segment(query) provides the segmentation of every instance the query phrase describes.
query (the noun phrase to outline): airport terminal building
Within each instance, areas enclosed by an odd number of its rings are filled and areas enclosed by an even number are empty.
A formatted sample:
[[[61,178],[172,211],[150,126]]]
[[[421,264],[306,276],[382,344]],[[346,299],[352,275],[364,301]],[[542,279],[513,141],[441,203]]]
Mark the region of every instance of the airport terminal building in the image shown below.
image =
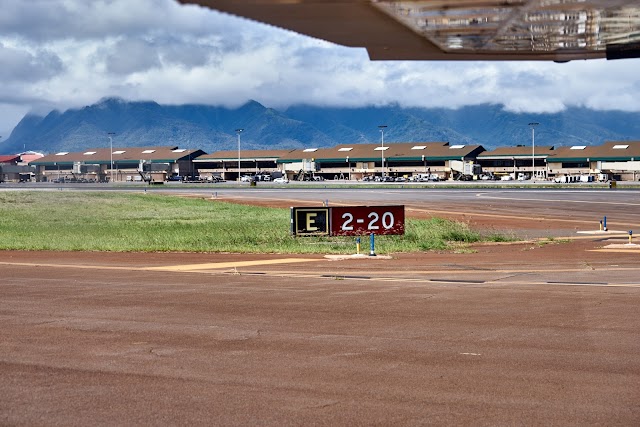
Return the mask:
[[[60,152],[48,155],[29,163],[35,170],[35,179],[40,182],[62,182],[69,181],[92,182],[119,182],[132,181],[163,182],[171,179],[176,176],[183,176],[192,175],[195,170],[193,160],[204,154],[203,150],[183,149],[173,146],[105,148],[92,149],[81,152]]]
[[[215,177],[225,180],[236,180],[240,176],[245,176],[249,175],[253,176],[267,174],[275,177],[280,176],[277,161],[282,157],[294,150],[248,150],[244,151],[221,151],[210,154],[204,154],[193,160],[196,169],[201,180],[209,181],[213,181]]]
[[[452,175],[451,161],[473,161],[477,155],[485,150],[479,145],[452,145],[447,142],[425,142],[423,143],[393,143],[382,146],[381,144],[361,144],[341,145],[330,148],[310,148],[292,151],[277,160],[278,168],[291,179],[307,178],[311,174],[327,179],[361,180],[370,177],[383,175],[393,177],[409,177],[420,174],[431,174],[438,175],[439,179],[449,179]]]
[[[588,177],[603,180],[636,181],[640,178],[640,141],[625,141],[623,142],[607,142],[598,146],[590,146],[580,145],[556,147],[552,146],[530,147],[523,146],[511,147],[503,147],[481,153],[476,159],[485,173],[493,173],[499,176],[510,175],[515,179],[522,175],[530,177],[533,173],[536,179],[559,180],[563,178]]]
[[[552,180],[565,179],[569,183],[577,177],[592,177],[588,180],[606,180],[636,181],[640,179],[640,141],[611,142],[596,146],[526,146],[502,147],[487,151],[480,145],[452,144],[448,142],[436,142],[372,144],[344,144],[328,148],[308,148],[289,150],[262,150],[222,151],[209,154],[199,149],[182,149],[176,146],[101,148],[78,152],[60,152],[31,160],[28,168],[17,166],[15,156],[0,157],[0,170],[4,181],[27,180],[42,182],[120,182],[135,181],[160,182],[173,180],[216,181],[234,181],[241,177],[254,176],[286,177],[291,180],[372,180],[377,177],[387,177],[395,180],[410,179],[418,176],[444,180],[461,179],[500,178]]]

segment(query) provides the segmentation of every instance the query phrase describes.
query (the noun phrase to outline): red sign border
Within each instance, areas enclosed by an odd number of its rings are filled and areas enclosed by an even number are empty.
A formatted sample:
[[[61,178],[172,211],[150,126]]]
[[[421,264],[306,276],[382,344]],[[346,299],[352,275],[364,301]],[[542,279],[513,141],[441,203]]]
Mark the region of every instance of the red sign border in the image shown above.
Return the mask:
[[[330,213],[330,236],[360,236],[373,234],[378,235],[403,235],[405,232],[405,205],[379,205],[375,206],[332,206]],[[354,229],[346,231],[342,229],[346,221],[349,221],[350,217],[342,218],[346,214],[351,214],[352,218],[348,225]],[[382,222],[390,218],[387,214],[391,214],[393,219],[393,226],[389,228],[386,227],[387,222]],[[377,229],[370,229],[369,225],[377,226]],[[370,217],[372,213],[376,214]]]

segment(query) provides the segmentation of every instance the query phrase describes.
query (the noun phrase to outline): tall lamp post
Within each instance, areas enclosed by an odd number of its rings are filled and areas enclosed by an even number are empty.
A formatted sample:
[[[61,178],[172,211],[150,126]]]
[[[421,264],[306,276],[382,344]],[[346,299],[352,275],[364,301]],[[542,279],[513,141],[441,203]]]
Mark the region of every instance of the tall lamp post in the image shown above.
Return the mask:
[[[381,176],[384,177],[384,129],[387,128],[387,125],[379,125],[378,127],[381,133]]]
[[[531,129],[532,133],[532,174],[531,178],[533,182],[535,176],[535,127],[539,125],[539,123],[535,122],[530,122],[529,125]]]
[[[245,129],[239,128],[235,130],[236,134],[237,132],[238,155],[238,183],[241,183],[240,169],[241,165],[241,147],[240,143],[241,143],[240,135],[243,131]]]
[[[113,150],[112,137],[116,134],[113,132],[109,132],[107,133],[110,143],[110,167],[111,183],[115,182],[114,181],[113,172]]]

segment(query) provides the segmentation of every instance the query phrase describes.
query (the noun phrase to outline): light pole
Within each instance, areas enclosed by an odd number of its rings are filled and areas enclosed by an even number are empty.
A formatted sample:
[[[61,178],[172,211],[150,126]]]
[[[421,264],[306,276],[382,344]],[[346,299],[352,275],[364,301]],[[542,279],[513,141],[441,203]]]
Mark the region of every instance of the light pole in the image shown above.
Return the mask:
[[[115,134],[114,132],[109,132],[107,133],[110,143],[110,167],[111,180],[112,185],[114,181],[113,172],[113,151],[112,136],[116,135]]]
[[[379,125],[378,127],[381,133],[381,176],[384,177],[384,129],[387,128],[387,125]]]
[[[535,175],[535,127],[539,125],[540,124],[536,122],[532,122],[528,124],[531,128],[532,132],[532,173],[531,178],[533,182]]]
[[[241,181],[240,171],[241,163],[241,147],[240,143],[241,143],[240,135],[243,131],[245,129],[239,128],[235,130],[236,134],[237,132],[238,155],[238,182],[240,185]]]

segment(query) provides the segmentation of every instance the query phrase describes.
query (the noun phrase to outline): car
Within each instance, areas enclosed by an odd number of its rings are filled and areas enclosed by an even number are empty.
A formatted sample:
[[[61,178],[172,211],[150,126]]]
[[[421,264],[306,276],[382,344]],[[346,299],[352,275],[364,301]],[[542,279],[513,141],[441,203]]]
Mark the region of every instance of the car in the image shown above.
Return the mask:
[[[254,178],[253,177],[249,175],[244,175],[246,176],[242,176],[240,179],[241,182],[250,182],[254,180]]]
[[[285,177],[274,178],[273,182],[279,184],[284,184],[289,183],[289,179],[288,179]]]
[[[171,181],[175,181],[182,182],[184,178],[183,176],[177,175],[173,175],[175,176],[171,176],[166,180]],[[134,178],[142,178],[138,176],[137,176]]]
[[[482,180],[498,180],[499,178],[495,175],[491,173],[487,173],[480,176],[481,181]]]

